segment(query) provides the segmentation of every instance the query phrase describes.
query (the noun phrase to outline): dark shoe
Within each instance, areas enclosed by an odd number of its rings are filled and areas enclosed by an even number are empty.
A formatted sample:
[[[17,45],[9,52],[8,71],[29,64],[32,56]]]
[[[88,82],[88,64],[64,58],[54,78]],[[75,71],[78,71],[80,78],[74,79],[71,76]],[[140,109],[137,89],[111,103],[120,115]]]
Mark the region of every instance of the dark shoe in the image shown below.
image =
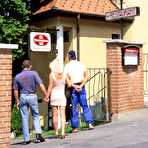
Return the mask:
[[[58,139],[59,137],[59,135],[57,134],[55,134],[55,139]]]
[[[29,141],[25,141],[25,145],[27,145],[31,143],[30,139]]]
[[[43,137],[42,138],[41,134],[36,134],[36,139],[39,140],[41,141],[39,142],[44,142],[45,141]]]
[[[65,135],[61,135],[61,138],[59,139],[65,139]]]

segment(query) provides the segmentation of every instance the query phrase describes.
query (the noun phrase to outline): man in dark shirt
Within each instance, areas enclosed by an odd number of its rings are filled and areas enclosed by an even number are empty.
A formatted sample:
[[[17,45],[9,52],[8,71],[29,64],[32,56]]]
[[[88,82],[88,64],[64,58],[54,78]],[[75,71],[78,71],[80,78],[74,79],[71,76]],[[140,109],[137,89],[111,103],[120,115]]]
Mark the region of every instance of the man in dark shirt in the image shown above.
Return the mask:
[[[14,91],[14,95],[17,105],[17,109],[20,110],[22,117],[23,134],[24,138],[25,144],[29,144],[30,142],[29,130],[28,123],[29,115],[28,111],[30,107],[32,115],[32,116],[35,129],[36,137],[40,142],[44,142],[45,141],[43,137],[41,135],[41,130],[39,118],[38,107],[38,101],[36,93],[36,84],[39,85],[40,88],[45,95],[46,97],[46,91],[45,87],[42,82],[42,81],[38,75],[39,74],[35,71],[31,71],[31,66],[32,68],[30,60],[24,60],[22,64],[22,68],[23,68],[22,72],[21,72],[15,76],[15,81],[13,87]],[[20,94],[20,101],[19,98],[19,92]]]

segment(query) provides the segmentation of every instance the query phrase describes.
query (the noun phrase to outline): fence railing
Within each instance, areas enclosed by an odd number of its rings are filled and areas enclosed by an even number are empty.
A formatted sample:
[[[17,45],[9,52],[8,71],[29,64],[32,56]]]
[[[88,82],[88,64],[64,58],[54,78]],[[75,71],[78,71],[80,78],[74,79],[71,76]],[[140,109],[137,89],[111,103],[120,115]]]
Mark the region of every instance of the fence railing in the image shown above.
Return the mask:
[[[87,98],[88,104],[91,110],[93,115],[93,119],[99,121],[111,121],[111,104],[110,87],[110,69],[104,68],[88,68],[88,70],[90,78],[88,82],[86,83],[85,87],[87,95]],[[83,120],[82,112],[82,108],[79,105],[79,121]]]
[[[146,54],[143,54],[143,58],[144,68],[143,73],[144,71],[144,95],[148,95],[148,53],[144,53]]]

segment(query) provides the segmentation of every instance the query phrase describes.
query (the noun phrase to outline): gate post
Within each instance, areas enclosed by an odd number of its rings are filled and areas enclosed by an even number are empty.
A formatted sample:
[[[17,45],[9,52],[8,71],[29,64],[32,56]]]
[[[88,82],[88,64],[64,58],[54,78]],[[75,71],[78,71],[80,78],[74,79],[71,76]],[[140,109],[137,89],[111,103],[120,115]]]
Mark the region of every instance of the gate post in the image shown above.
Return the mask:
[[[3,148],[9,148],[10,146],[10,141],[11,123],[11,108],[12,90],[12,50],[10,49],[18,49],[18,45],[14,44],[0,44],[0,147]]]
[[[122,118],[130,112],[142,109],[144,106],[144,86],[143,65],[143,58],[142,49],[143,43],[137,42],[129,42],[122,40],[110,40],[108,41],[104,41],[105,44],[106,42],[106,58],[107,68],[110,68],[111,74],[110,78],[111,90],[111,112],[112,118],[111,116],[112,121],[118,120]],[[122,47],[125,46],[138,46],[139,48],[139,65],[124,65],[123,62],[124,58],[122,57],[123,55],[123,51]],[[132,62],[129,60],[128,58],[128,62]]]

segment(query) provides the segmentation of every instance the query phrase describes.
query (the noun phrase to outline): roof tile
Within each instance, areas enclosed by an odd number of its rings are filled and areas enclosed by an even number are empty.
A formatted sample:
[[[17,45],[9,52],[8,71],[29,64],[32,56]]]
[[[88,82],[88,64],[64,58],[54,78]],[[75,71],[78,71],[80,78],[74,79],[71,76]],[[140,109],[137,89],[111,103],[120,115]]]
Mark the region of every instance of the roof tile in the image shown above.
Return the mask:
[[[49,0],[51,1],[47,4],[43,6],[41,6],[41,8],[34,13],[34,15],[40,13],[51,10],[54,6],[55,7],[57,8],[57,10],[69,11],[78,13],[82,13],[98,15],[105,15],[105,13],[112,11],[118,10],[117,9],[117,7],[109,0]]]

